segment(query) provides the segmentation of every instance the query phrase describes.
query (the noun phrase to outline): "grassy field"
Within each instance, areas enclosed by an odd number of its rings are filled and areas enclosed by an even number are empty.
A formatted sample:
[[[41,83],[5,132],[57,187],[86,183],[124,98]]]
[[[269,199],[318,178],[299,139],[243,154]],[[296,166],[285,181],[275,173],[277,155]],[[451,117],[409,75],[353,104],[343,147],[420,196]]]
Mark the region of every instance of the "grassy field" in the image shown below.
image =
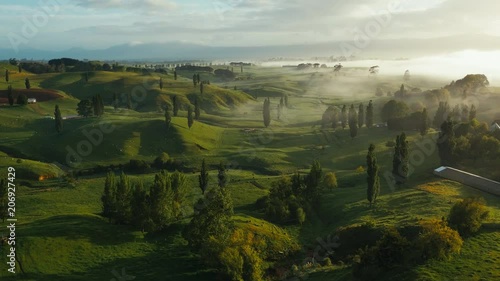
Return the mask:
[[[273,182],[283,176],[308,169],[313,160],[319,160],[325,172],[334,171],[338,176],[339,188],[324,192],[319,213],[307,220],[303,226],[281,226],[306,249],[317,247],[317,239],[333,234],[338,227],[370,222],[378,226],[398,226],[428,218],[439,218],[446,216],[454,202],[464,197],[479,195],[486,199],[491,214],[485,226],[478,235],[465,241],[461,254],[448,261],[435,261],[386,276],[384,280],[500,280],[500,202],[498,198],[454,182],[436,178],[431,171],[440,164],[436,150],[412,164],[409,183],[399,188],[392,187],[386,177],[392,166],[392,149],[384,145],[398,133],[382,128],[360,128],[357,138],[350,138],[348,129],[322,130],[318,123],[328,104],[338,105],[374,101],[377,113],[388,97],[374,97],[376,86],[396,91],[401,83],[401,77],[370,77],[358,73],[356,69],[347,69],[344,76],[336,76],[329,70],[303,72],[282,68],[245,67],[236,81],[224,81],[210,74],[202,74],[200,79],[212,81],[202,96],[191,82],[192,72],[180,72],[178,81],[170,75],[147,76],[131,73],[95,72],[85,83],[82,73],[68,73],[35,75],[27,73],[16,74],[17,69],[2,63],[0,70],[9,68],[13,87],[24,88],[24,78],[29,76],[33,89],[51,89],[59,91],[61,98],[26,106],[0,106],[0,170],[11,166],[17,169],[18,242],[17,249],[23,272],[14,277],[6,271],[6,263],[0,264],[0,279],[5,280],[118,280],[123,271],[139,280],[215,280],[217,276],[213,269],[206,268],[195,254],[189,251],[181,232],[189,217],[172,226],[164,233],[145,235],[126,226],[112,225],[98,215],[101,211],[100,197],[102,193],[105,175],[84,176],[69,185],[62,177],[67,166],[68,147],[74,149],[105,122],[113,127],[81,162],[78,168],[127,163],[131,158],[152,162],[162,151],[196,169],[205,157],[210,168],[210,185],[216,186],[216,166],[221,160],[230,164],[228,187],[234,200],[235,220],[239,225],[260,233],[275,234],[276,226],[263,220],[264,214],[253,206],[256,200],[266,195]],[[201,119],[188,129],[185,109],[173,118],[171,128],[166,131],[163,114],[157,110],[163,102],[168,102],[175,93],[187,107],[196,95],[205,103]],[[65,116],[76,115],[77,103],[98,93],[102,95],[106,105],[104,117],[64,119],[64,132],[58,135],[54,130],[53,109],[57,103]],[[375,208],[369,208],[366,198],[366,173],[355,170],[365,164],[367,147],[374,143],[381,170],[381,195]],[[270,97],[274,110],[282,94],[289,95],[290,106],[281,119],[277,121],[276,110],[272,111],[273,120],[270,128],[264,128],[262,122],[262,103],[264,97]],[[351,267],[336,265],[313,270],[307,280],[352,280]],[[131,110],[110,107],[114,93],[132,92],[136,86],[144,88],[147,95]],[[438,132],[432,131],[424,138],[416,132],[407,132],[411,152],[422,150],[422,143],[431,140]],[[189,202],[193,205],[202,195],[197,183],[197,174],[191,173],[187,175],[190,183]],[[439,87],[449,82],[417,77],[411,82],[424,90]],[[142,180],[147,187],[154,177],[154,173],[131,176],[132,180]],[[156,83],[161,76],[166,86],[161,91]],[[1,81],[0,88],[7,88],[7,83]],[[304,257],[298,256],[297,265]],[[381,121],[376,113],[376,123]],[[5,256],[5,246],[0,253]]]

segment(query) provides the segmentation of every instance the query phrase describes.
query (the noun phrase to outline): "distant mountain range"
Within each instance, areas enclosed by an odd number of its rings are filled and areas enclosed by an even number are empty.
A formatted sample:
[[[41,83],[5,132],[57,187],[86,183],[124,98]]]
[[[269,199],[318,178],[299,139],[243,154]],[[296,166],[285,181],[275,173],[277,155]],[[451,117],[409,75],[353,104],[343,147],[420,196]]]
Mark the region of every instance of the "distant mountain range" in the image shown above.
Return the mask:
[[[353,48],[355,43],[349,41],[296,45],[241,47],[230,47],[208,46],[179,42],[117,45],[106,49],[91,50],[79,48],[74,48],[63,51],[40,50],[32,48],[21,49],[18,54],[12,49],[0,49],[0,60],[9,58],[47,60],[55,58],[68,57],[78,59],[103,60],[135,60],[164,61],[187,60],[259,60],[278,57],[297,58],[302,58],[338,56],[354,54],[355,56],[367,58],[382,58],[391,59],[403,57],[414,57],[426,55],[447,53],[470,49],[490,51],[495,50],[500,50],[500,36],[475,35],[459,35],[428,39],[409,39],[375,40],[369,43],[367,47],[361,50]]]

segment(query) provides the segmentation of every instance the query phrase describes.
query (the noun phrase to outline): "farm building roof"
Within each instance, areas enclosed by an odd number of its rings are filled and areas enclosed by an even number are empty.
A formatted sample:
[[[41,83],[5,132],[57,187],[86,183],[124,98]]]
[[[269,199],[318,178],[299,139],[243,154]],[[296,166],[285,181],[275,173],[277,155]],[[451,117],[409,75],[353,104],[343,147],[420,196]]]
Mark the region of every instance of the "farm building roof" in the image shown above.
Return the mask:
[[[477,175],[460,170],[446,166],[442,166],[434,170],[434,174],[438,176],[462,183],[463,184],[473,187],[482,191],[490,193],[495,195],[500,196],[500,182],[494,181]]]

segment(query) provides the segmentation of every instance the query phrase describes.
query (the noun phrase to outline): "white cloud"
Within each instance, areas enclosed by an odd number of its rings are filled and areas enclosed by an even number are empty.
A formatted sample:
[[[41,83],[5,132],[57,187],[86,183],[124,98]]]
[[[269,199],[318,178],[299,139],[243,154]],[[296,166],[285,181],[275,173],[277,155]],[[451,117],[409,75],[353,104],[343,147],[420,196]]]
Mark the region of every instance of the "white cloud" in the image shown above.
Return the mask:
[[[176,3],[171,1],[165,0],[78,0],[77,5],[88,8],[97,9],[129,9],[140,10],[145,11],[149,13],[155,12],[159,12],[162,10],[169,10],[173,9],[177,7]]]

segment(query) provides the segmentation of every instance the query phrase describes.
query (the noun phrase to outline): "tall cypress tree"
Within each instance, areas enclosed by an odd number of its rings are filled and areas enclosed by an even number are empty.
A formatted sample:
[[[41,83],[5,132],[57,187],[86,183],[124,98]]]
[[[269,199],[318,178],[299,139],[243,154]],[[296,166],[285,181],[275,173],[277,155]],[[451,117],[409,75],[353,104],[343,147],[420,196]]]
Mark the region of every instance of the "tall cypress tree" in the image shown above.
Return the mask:
[[[127,175],[122,172],[116,186],[116,194],[115,198],[116,204],[116,219],[117,223],[121,224],[125,224],[129,222],[130,216],[130,195],[131,197],[130,188],[130,182]]]
[[[146,190],[144,188],[142,181],[137,182],[139,183],[134,184],[133,192],[132,193],[130,206],[131,210],[131,216],[132,224],[139,228],[143,233],[146,229],[150,220],[149,197]]]
[[[335,106],[335,109],[334,107],[331,113],[331,125],[332,129],[336,129],[338,124],[339,119],[338,116],[338,110]]]
[[[425,107],[422,112],[419,129],[421,135],[423,136],[427,134],[429,127],[429,119],[428,115],[427,110]]]
[[[439,105],[438,109],[436,112],[433,122],[434,127],[439,128],[446,120],[450,114],[451,109],[448,103],[446,102],[440,102]]]
[[[350,134],[351,138],[355,138],[357,136],[358,128],[358,115],[353,105],[352,104],[349,110],[349,124]]]
[[[170,115],[169,109],[168,105],[165,109],[165,120],[167,131],[170,127],[172,119]]]
[[[189,246],[194,249],[199,250],[202,246],[207,244],[211,238],[220,241],[224,241],[232,232],[234,224],[231,218],[234,213],[232,199],[229,191],[225,188],[215,188],[208,191],[203,198],[199,200],[195,206],[195,210],[193,218],[183,233],[184,238],[189,242]]]
[[[469,121],[471,121],[476,118],[476,114],[477,114],[476,108],[474,104],[472,104],[469,112]]]
[[[199,180],[199,186],[202,191],[202,194],[204,194],[208,187],[209,176],[206,167],[205,158],[204,160],[203,158],[202,163],[200,174],[198,178]]]
[[[177,73],[175,69],[174,72],[174,80],[177,80]]]
[[[159,174],[156,174],[152,185],[150,189],[149,201],[150,205],[150,212],[151,220],[150,227],[153,230],[160,230],[167,226],[172,217],[172,201],[173,199],[171,191],[172,189],[171,179],[169,175],[166,171],[162,170]]]
[[[31,88],[30,81],[28,77],[25,78],[25,83],[26,89],[30,89]]]
[[[102,212],[103,216],[109,218],[110,222],[113,219],[116,213],[116,203],[115,199],[116,193],[116,186],[115,177],[114,173],[110,172],[109,172],[106,177],[103,195],[101,196],[102,208]]]
[[[116,94],[116,91],[113,95],[113,105],[115,110],[118,109],[119,104],[117,92]]]
[[[348,122],[347,109],[346,105],[345,104],[342,108],[341,113],[341,117],[342,129],[346,129],[344,128],[346,127]]]
[[[407,180],[409,168],[408,161],[408,143],[406,140],[406,136],[404,132],[402,134],[396,137],[396,144],[394,150],[393,162],[393,166],[392,173],[396,181],[396,184],[399,185],[404,184]]]
[[[9,72],[7,69],[5,72],[5,81],[8,82],[9,82]]]
[[[55,126],[56,130],[58,133],[62,132],[63,128],[63,121],[61,113],[58,105],[55,105],[54,118],[55,116]]]
[[[452,165],[454,161],[453,156],[456,144],[455,137],[453,129],[453,123],[449,117],[441,126],[441,131],[438,138],[437,142],[438,150],[442,166],[443,165]]]
[[[376,158],[374,154],[375,147],[372,143],[369,147],[367,157],[366,156],[367,162],[367,199],[370,203],[370,207],[375,203],[380,191],[380,181],[378,173],[379,169]]]
[[[91,104],[92,106],[93,115],[96,116],[98,115],[97,105],[96,96],[92,96]]]
[[[360,129],[364,124],[365,122],[365,109],[363,103],[360,103],[358,110],[358,125]]]
[[[172,98],[173,110],[174,117],[177,117],[178,115],[179,108],[178,99],[176,95],[175,94]]]
[[[194,122],[193,113],[193,111],[190,105],[188,108],[187,121],[188,119],[188,127],[191,128]]]
[[[263,113],[263,118],[264,124],[266,128],[269,127],[269,126],[271,122],[270,103],[270,99],[268,98],[264,100]]]
[[[222,188],[223,188],[226,186],[227,182],[227,178],[225,164],[224,166],[223,162],[220,162],[218,169],[218,186]]]
[[[13,106],[14,102],[12,87],[10,84],[7,89],[7,91],[8,101],[11,106]]]
[[[374,119],[373,115],[374,113],[372,100],[370,100],[368,107],[367,105],[366,114],[366,125],[369,129],[370,128],[373,126]]]
[[[195,88],[197,84],[197,78],[196,74],[193,74],[193,84]]]
[[[163,88],[163,81],[161,77],[160,76],[159,85],[161,91]]]
[[[200,106],[198,101],[198,97],[195,97],[195,109],[194,111],[195,115],[194,119],[197,120],[201,119],[200,118]]]
[[[132,104],[131,95],[129,92],[127,95],[127,107],[128,109],[132,109]]]

